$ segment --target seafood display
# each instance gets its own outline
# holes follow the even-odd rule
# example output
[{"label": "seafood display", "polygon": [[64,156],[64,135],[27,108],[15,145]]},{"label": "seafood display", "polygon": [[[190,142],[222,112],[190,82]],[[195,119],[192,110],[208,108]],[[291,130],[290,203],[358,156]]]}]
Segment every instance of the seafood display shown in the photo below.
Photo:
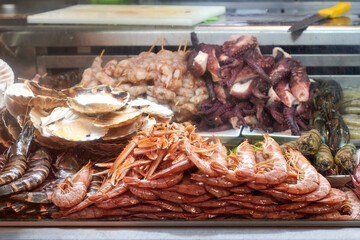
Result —
[{"label": "seafood display", "polygon": [[[51,216],[55,219],[99,219],[110,216],[118,216],[124,219],[138,220],[149,219],[153,220],[180,219],[190,220],[239,218],[254,219],[277,219],[324,218],[326,214],[335,216],[331,219],[359,219],[359,214],[350,215],[341,210],[349,206],[358,208],[358,202],[348,199],[347,193],[331,187],[329,183],[300,152],[289,147],[284,154],[274,139],[266,135],[260,146],[245,141],[239,145],[236,151],[228,155],[224,146],[216,138],[212,141],[198,136],[195,131],[195,126],[188,123],[174,123],[168,124],[160,123],[154,125],[149,131],[137,133],[114,161],[95,165],[108,168],[100,173],[104,176],[103,183],[93,195],[78,202],[78,196],[74,195],[60,210]],[[56,199],[75,192],[74,188],[67,188],[66,192],[54,191],[50,200],[56,204]],[[86,177],[79,183],[83,186],[90,184]],[[83,197],[85,190],[77,191]],[[78,174],[85,170],[80,170]]]},{"label": "seafood display", "polygon": [[262,56],[256,37],[248,35],[237,36],[221,45],[211,45],[199,42],[194,32],[192,38],[193,50],[188,53],[188,64],[193,75],[204,77],[210,98],[202,102],[197,110],[202,120],[201,127],[221,129],[231,124],[235,129],[241,125],[253,128],[258,127],[268,131],[281,132],[290,129],[293,135],[301,135],[300,130],[306,131],[310,129],[309,124],[313,91],[317,84],[311,82],[306,73],[306,69],[298,60],[294,59],[280,48],[273,48],[273,56]]},{"label": "seafood display", "polygon": [[[263,56],[256,38],[250,35],[236,36],[222,45],[209,45],[198,41],[196,34],[191,34],[192,50],[186,50],[186,45],[175,52],[162,49],[157,54],[151,50],[121,61],[112,60],[102,66],[102,54],[94,59],[92,66],[84,71],[80,83],[73,85],[81,75],[77,72],[50,77],[37,75],[31,80],[22,79],[14,84],[12,69],[0,61],[0,87],[4,104],[0,111],[0,141],[4,154],[0,156],[0,219],[23,219],[84,220],[88,219],[111,220],[197,220],[271,219],[286,220],[304,219],[323,220],[359,220],[360,169],[356,159],[356,146],[349,141],[353,127],[347,127],[350,117],[341,113],[356,114],[356,99],[347,104],[348,91],[343,99],[341,87],[336,82],[309,79],[304,66],[280,48],[274,48],[272,56]],[[230,127],[237,128],[241,126],[266,130],[261,142],[244,138],[233,150],[218,137],[205,138],[197,134],[198,130],[222,130]],[[330,174],[346,174],[352,177],[352,183],[343,188],[335,188],[324,176]],[[283,131],[300,136],[298,140],[281,145],[268,133]]]}]

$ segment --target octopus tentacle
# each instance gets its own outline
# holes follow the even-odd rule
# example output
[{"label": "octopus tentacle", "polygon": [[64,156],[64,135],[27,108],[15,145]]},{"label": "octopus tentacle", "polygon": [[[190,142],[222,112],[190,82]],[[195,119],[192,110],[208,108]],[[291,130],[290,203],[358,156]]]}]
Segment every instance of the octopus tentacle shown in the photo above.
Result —
[{"label": "octopus tentacle", "polygon": [[301,116],[297,115],[296,118],[296,122],[300,128],[304,130],[305,131],[310,131],[311,129],[311,127]]},{"label": "octopus tentacle", "polygon": [[270,82],[269,76],[266,74],[264,70],[256,60],[253,53],[249,51],[244,55],[244,59],[248,66],[254,70],[260,77],[262,79],[268,82]]},{"label": "octopus tentacle", "polygon": [[292,68],[298,64],[300,64],[298,62],[291,58],[282,58],[282,59],[278,61],[275,65],[273,69],[270,73],[269,78],[269,83],[273,86],[277,84],[281,79],[285,79],[290,76],[291,70]]},{"label": "octopus tentacle", "polygon": [[292,133],[292,134],[297,135],[301,135],[301,133],[298,125],[297,124],[295,117],[296,110],[296,106],[289,107],[285,106],[284,107],[283,112],[286,118],[286,122]]},{"label": "octopus tentacle", "polygon": [[285,118],[283,112],[283,104],[281,102],[273,101],[268,107],[268,109],[270,113],[277,123],[284,124],[285,122]]}]

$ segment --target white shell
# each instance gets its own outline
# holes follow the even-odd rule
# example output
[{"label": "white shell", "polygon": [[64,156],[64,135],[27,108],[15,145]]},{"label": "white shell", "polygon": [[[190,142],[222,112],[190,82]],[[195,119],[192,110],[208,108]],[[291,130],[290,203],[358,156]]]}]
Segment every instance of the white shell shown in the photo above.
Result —
[{"label": "white shell", "polygon": [[10,113],[14,118],[18,119],[18,116],[24,116],[29,109],[29,102],[33,99],[34,95],[30,89],[29,90],[28,86],[23,83],[16,83],[12,85],[11,85],[6,89],[4,97],[5,101],[5,105],[8,110]]},{"label": "white shell", "polygon": [[91,91],[91,90],[79,92],[76,96],[70,97],[68,99],[68,105],[74,110],[82,113],[91,115],[98,114],[102,114],[112,112],[121,109],[126,103],[129,99],[130,95],[126,92],[114,92],[110,89],[105,88],[102,90],[97,90]]},{"label": "white shell", "polygon": [[164,106],[150,101],[145,99],[139,98],[138,99],[128,102],[128,106],[134,107],[138,106],[139,107],[148,106],[143,108],[143,112],[149,114],[151,118],[152,117],[169,118],[171,118],[174,114],[174,112],[170,109],[169,108]]},{"label": "white shell", "polygon": [[[106,141],[110,140],[114,140],[128,137],[129,136],[136,133],[138,131],[139,131],[142,126],[143,121],[147,120],[145,119],[144,119],[141,117],[126,125],[115,128],[110,128],[106,135],[102,138],[102,139]],[[146,118],[148,117],[143,117]]]},{"label": "white shell", "polygon": [[63,119],[52,124],[48,126],[49,131],[55,136],[64,139],[71,141],[89,141],[99,139],[107,134],[108,129],[106,128],[95,127],[91,122],[86,119],[78,118],[79,119],[71,120]]},{"label": "white shell", "polygon": [[23,83],[15,83],[7,88],[5,92],[5,96],[11,97],[14,98],[18,97],[23,98],[28,98],[30,99],[35,96],[34,95],[30,88],[25,84]]},{"label": "white shell", "polygon": [[112,112],[96,117],[93,121],[94,126],[101,127],[106,127],[113,128],[123,126],[128,124],[138,118],[142,113],[142,111],[135,108],[128,107],[122,111]]},{"label": "white shell", "polygon": [[59,107],[54,109],[50,114],[46,115],[46,112],[42,111],[38,109],[33,109],[30,113],[30,118],[34,125],[44,137],[53,137],[53,136],[70,141],[89,141],[101,138],[108,132],[108,128],[98,127],[94,126],[91,119],[86,116],[77,113],[68,108],[63,107]]},{"label": "white shell", "polygon": [[8,86],[12,85],[14,82],[14,74],[12,70],[8,64],[1,59],[0,60],[0,91],[4,92]]}]

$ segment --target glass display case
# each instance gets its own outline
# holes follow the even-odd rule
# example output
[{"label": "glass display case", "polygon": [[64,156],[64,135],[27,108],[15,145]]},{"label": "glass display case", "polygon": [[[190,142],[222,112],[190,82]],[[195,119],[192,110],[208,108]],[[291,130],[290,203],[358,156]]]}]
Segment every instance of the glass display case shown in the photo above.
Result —
[{"label": "glass display case", "polygon": [[[351,9],[342,15],[332,19],[326,19],[312,24],[304,30],[291,33],[287,30],[293,23],[298,22],[324,8],[328,8],[336,4],[336,2],[290,1],[256,1],[248,2],[230,1],[226,2],[206,1],[160,1],[110,2],[117,5],[106,5],[106,7],[113,6],[115,12],[125,4],[171,6],[179,6],[193,8],[201,6],[225,7],[225,14],[216,15],[190,26],[178,26],[174,24],[166,23],[155,25],[114,24],[94,23],[93,19],[96,13],[88,13],[90,25],[85,22],[75,24],[67,23],[47,23],[45,19],[42,23],[26,22],[29,16],[78,4],[89,4],[102,14],[108,18],[114,17],[106,11],[101,11],[101,6],[93,1],[55,1],[50,3],[42,1],[35,1],[28,9],[28,3],[20,1],[15,3],[5,3],[0,6],[0,56],[13,70],[16,82],[22,84],[22,88],[9,87],[5,93],[5,108],[4,112],[8,109],[7,113],[1,113],[1,127],[11,128],[17,122],[21,126],[10,133],[13,139],[7,140],[2,137],[2,142],[5,150],[19,144],[24,145],[24,134],[33,135],[25,121],[29,120],[35,127],[35,136],[31,151],[42,145],[50,149],[52,162],[47,168],[47,174],[54,178],[58,177],[58,171],[63,170],[59,164],[64,154],[69,153],[75,155],[79,158],[86,157],[76,169],[80,171],[85,171],[87,160],[91,159],[99,174],[94,174],[95,169],[87,175],[99,175],[104,177],[98,180],[101,187],[108,183],[110,188],[114,189],[128,172],[123,170],[147,165],[136,174],[127,176],[124,189],[116,190],[132,199],[133,203],[121,205],[122,203],[115,204],[113,208],[119,211],[118,215],[111,213],[111,208],[96,208],[106,210],[108,214],[97,213],[94,205],[101,206],[101,202],[90,197],[84,200],[84,209],[89,209],[91,217],[68,218],[73,212],[57,217],[56,213],[63,213],[67,211],[66,207],[73,207],[81,202],[71,206],[55,204],[59,207],[43,219],[33,212],[31,216],[43,220],[27,219],[24,214],[19,215],[23,219],[0,220],[0,226],[66,226],[95,227],[111,226],[134,227],[142,226],[163,227],[191,227],[195,226],[202,227],[216,226],[221,227],[240,226],[244,227],[289,226],[289,220],[292,227],[303,226],[309,227],[320,226],[326,227],[335,226],[344,227],[359,226],[360,215],[350,218],[352,212],[347,209],[350,196],[340,195],[344,198],[335,204],[340,205],[332,210],[329,205],[334,204],[326,199],[321,202],[321,198],[329,197],[330,189],[336,189],[331,193],[336,195],[337,187],[351,186],[351,177],[358,162],[356,153],[356,149],[360,144],[357,127],[360,126],[357,122],[358,116],[349,114],[360,114],[357,103],[346,105],[347,101],[351,102],[359,100],[356,94],[359,90],[360,64],[360,3],[351,1]],[[263,172],[271,172],[276,164],[272,158],[273,152],[278,150],[281,144],[299,139],[299,135],[303,135],[317,124],[316,111],[331,112],[336,120],[331,126],[335,129],[344,122],[350,126],[341,128],[334,139],[340,139],[336,144],[327,142],[330,147],[330,155],[336,156],[336,152],[346,145],[338,142],[345,141],[354,144],[355,149],[352,153],[351,158],[355,159],[351,169],[345,167],[343,171],[340,167],[325,174],[332,175],[333,188],[328,183],[328,193],[313,202],[309,200],[293,200],[299,199],[296,192],[287,191],[308,177],[307,173],[315,170],[316,186],[303,194],[308,194],[317,190],[321,181],[332,181],[329,179],[321,180],[316,171],[305,159],[302,166],[298,159],[294,160],[284,153],[285,169],[288,173],[283,180],[273,182],[269,184],[264,180],[256,180],[256,174],[263,174]],[[341,86],[340,91],[334,91],[331,97],[339,93],[344,100],[341,104],[327,105],[320,105],[316,96],[323,101],[324,96],[320,90],[320,85],[314,86],[314,99],[308,96],[306,101],[296,99],[297,103],[289,106],[281,100],[277,100],[286,106],[280,110],[276,107],[264,110],[273,121],[264,127],[261,124],[266,120],[259,120],[259,108],[264,109],[269,106],[270,88],[278,94],[282,92],[290,92],[291,85],[295,87],[295,83],[288,83],[287,90],[278,90],[278,79],[271,84],[265,85],[258,84],[253,88],[258,90],[267,85],[266,94],[256,93],[248,87],[254,96],[267,95],[256,99],[249,97],[233,100],[237,95],[231,94],[234,84],[238,84],[240,88],[245,87],[240,85],[250,81],[266,81],[276,75],[274,69],[281,68],[281,59],[292,59],[286,66],[290,69],[280,78],[296,79],[297,74],[303,76],[305,67],[308,78],[307,92],[309,96],[309,87],[319,79],[319,83],[335,80]],[[193,70],[194,79],[189,89],[193,88],[192,93],[196,98],[196,89],[203,88],[206,93],[198,97],[207,96],[200,100],[186,100],[183,104],[178,102],[187,95],[181,95],[178,89],[172,89],[176,94],[168,99],[164,97],[165,93],[153,91],[157,86],[168,90],[172,88],[165,78],[157,77],[149,78],[150,69],[157,71],[156,76],[164,76],[167,69],[164,65],[171,62],[171,71],[180,70],[179,76],[185,76],[183,72],[195,67],[196,63],[208,62],[202,74],[198,74],[198,70]],[[182,182],[184,186],[193,181],[204,191],[201,196],[209,198],[200,201],[194,200],[197,195],[183,190],[179,190],[181,179],[171,186],[159,187],[144,187],[147,191],[143,200],[137,190],[142,189],[140,181],[144,180],[149,181],[158,179],[150,176],[158,174],[160,178],[173,177],[180,172],[186,176]],[[244,176],[244,172],[234,170],[234,165],[240,168],[243,152],[231,149],[239,145],[244,139],[248,139],[253,148],[250,152],[264,148],[266,161],[257,160],[252,167],[254,178]],[[173,156],[169,153],[161,150],[170,147],[170,136],[166,135],[166,147],[160,144],[157,140],[164,130],[169,131],[164,134],[178,133],[181,139],[191,139],[187,146],[185,141],[181,141],[182,148],[176,146],[177,151],[182,152],[184,159],[180,159],[182,165],[177,165],[175,156],[170,167],[175,169],[180,168],[179,172],[169,173],[164,173],[165,165],[169,163],[163,159],[166,154],[170,160]],[[293,125],[287,122],[292,120],[296,121],[295,109],[305,102],[319,107],[308,111],[307,126],[303,127],[300,123],[299,134],[294,134]],[[146,124],[151,124],[150,119],[142,120],[139,116],[149,115],[158,121],[170,120],[166,110],[174,111],[176,123],[160,125],[156,125],[159,132],[147,132]],[[115,78],[117,66],[122,70],[110,87],[93,86],[103,83],[96,74],[104,70],[112,60],[116,59],[111,73],[103,78]],[[71,117],[65,115],[61,117],[50,115],[55,108],[44,102],[34,103],[37,96],[48,97],[53,97],[52,102],[56,102],[55,107],[62,110],[67,107],[71,108]],[[233,74],[234,69],[239,68],[237,73],[246,65],[256,75],[245,80],[236,80],[230,84],[228,79],[223,74]],[[6,193],[3,200],[7,201],[3,207],[7,211],[22,212],[21,205],[18,209],[13,203],[21,202],[18,192],[28,193],[29,191],[17,191],[17,184],[12,191],[17,192],[16,197]],[[134,96],[130,91],[130,87],[140,87],[135,91],[144,91],[135,96],[148,97],[147,100],[155,100],[157,104],[167,104],[167,109],[163,110],[156,104],[154,108],[158,110],[147,110],[152,103],[132,103]],[[220,118],[232,111],[244,112],[249,101],[251,106],[249,111],[255,109],[252,117],[257,118],[251,127],[250,115],[245,114],[247,119],[242,122],[240,115],[231,115],[223,125],[213,122],[226,120]],[[92,68],[91,78],[97,78],[97,84],[90,84],[93,90],[79,87],[79,83],[83,85],[86,72],[96,65],[96,59],[101,60],[97,73]],[[216,148],[220,141],[228,150],[233,151],[229,156],[223,156],[226,162],[224,166],[220,166],[216,163],[211,164],[213,160],[213,154],[220,154],[222,147]],[[65,193],[67,188],[71,188],[76,180],[69,175],[58,182],[52,192],[56,190]],[[46,201],[44,207],[39,205],[33,208],[39,213],[48,211],[45,207],[52,207],[52,203],[56,202],[55,197],[40,189]],[[264,197],[264,201],[271,201],[271,208],[259,208],[265,204],[259,203],[258,208],[245,196],[257,198]],[[198,79],[212,77],[215,93],[213,100],[201,106],[201,101],[206,101],[211,95],[208,81]],[[284,129],[273,126],[277,120],[272,110],[281,112],[280,117],[289,127]],[[322,218],[315,218],[316,210],[297,211],[311,204],[320,208],[328,207],[328,210],[319,210]],[[266,69],[266,65],[261,65],[260,59],[272,59],[273,64],[263,73],[267,76],[262,77],[259,68]],[[214,184],[200,177],[225,179],[230,186],[221,185],[217,182]],[[270,131],[270,137],[279,143],[274,151],[266,150],[272,143],[264,133]],[[323,123],[318,129],[321,135],[321,142],[330,134],[330,130],[322,130],[327,123]],[[186,115],[185,110],[193,114],[189,109],[181,108],[186,103],[193,103],[195,117]],[[155,58],[165,49],[175,55],[161,60]],[[185,123],[187,120],[198,126],[201,130],[195,137],[195,130]],[[187,197],[176,200],[180,196],[164,197],[168,192],[185,194]],[[142,67],[142,61],[136,59],[149,56],[148,65]],[[131,210],[131,205],[148,207],[142,212],[138,210]],[[339,216],[341,211],[347,213],[341,214],[341,221],[327,214],[337,212]],[[212,72],[210,61],[211,55],[218,65],[215,64],[216,72]],[[137,75],[136,66],[141,70],[146,69],[143,79]],[[81,103],[80,98],[85,95],[90,97],[89,103]],[[128,161],[124,169],[117,170],[118,175],[115,176],[116,168],[123,165],[124,161]],[[227,94],[223,103],[220,98],[219,90]],[[5,167],[0,174],[0,180],[7,166],[5,162],[10,160],[4,156],[4,163]],[[89,112],[91,104],[100,104],[93,112]],[[64,120],[82,119],[77,122],[71,123],[59,122]],[[204,143],[203,137],[216,139],[210,143]],[[22,171],[29,169],[31,164],[36,164],[33,160],[29,160],[28,167],[23,167]],[[293,118],[286,111],[294,106]],[[115,194],[109,199],[104,198],[107,203],[119,196]],[[143,134],[139,141],[136,137],[141,128]],[[224,111],[210,110],[219,103],[218,109],[225,109]],[[251,186],[248,193],[244,187],[248,182]],[[245,42],[251,47],[244,47],[244,52],[240,46]],[[333,122],[333,119],[327,119],[323,117],[322,122]],[[39,200],[35,200],[30,204],[44,204]],[[206,60],[201,60],[201,55],[204,51],[206,55]],[[22,201],[31,202],[31,198],[26,196]],[[150,148],[156,146],[156,156],[150,156],[155,150]],[[190,54],[193,50],[195,55],[192,63]],[[14,119],[12,123],[5,119],[10,116]],[[13,182],[6,180],[0,187],[1,196],[1,186]],[[304,203],[303,207],[295,207],[294,204]],[[230,103],[233,104],[228,109],[222,106]],[[294,148],[300,150],[298,146],[302,143],[298,141]],[[276,179],[282,179],[281,174],[277,172]],[[107,110],[105,104],[111,105],[112,110]],[[209,205],[202,205],[198,203],[209,201]],[[237,157],[241,159],[234,162],[230,159]],[[102,97],[106,95],[100,102],[93,101]],[[315,166],[317,160],[309,158]],[[216,91],[218,85],[226,86]],[[335,186],[338,181],[344,181],[339,186]],[[342,119],[339,113],[348,115]],[[259,144],[263,137],[268,140]],[[120,131],[120,126],[126,126],[126,134],[123,127]],[[271,211],[281,215],[270,215]],[[138,85],[137,80],[132,78],[139,78],[138,82],[144,81]],[[162,85],[156,85],[156,81],[160,81]],[[241,175],[237,182],[233,179]],[[283,55],[279,59],[278,51]],[[353,202],[353,211],[357,211]],[[246,90],[239,90],[241,95]],[[112,106],[110,101],[117,101]],[[220,213],[213,213],[216,208]],[[242,126],[249,124],[248,129]],[[252,184],[257,181],[258,187]],[[18,95],[25,98],[17,99]],[[246,36],[244,41],[240,36]],[[130,65],[131,70],[125,70]],[[18,142],[14,136],[19,136]],[[144,150],[138,141],[142,142]],[[290,195],[280,195],[285,192]],[[196,81],[205,81],[200,84]],[[171,76],[176,80],[180,78]],[[144,86],[146,90],[139,89]],[[125,175],[119,180],[121,174]],[[90,186],[88,181],[86,189]],[[301,219],[310,217],[314,219]],[[162,215],[157,212],[167,213]],[[152,62],[157,66],[151,66]],[[55,120],[49,120],[52,116]],[[72,140],[78,143],[72,144]],[[206,151],[207,155],[200,151]],[[58,167],[52,170],[52,166]],[[110,192],[104,192],[105,196]],[[354,203],[360,203],[358,199]],[[95,155],[97,160],[92,159]],[[236,197],[231,200],[230,196]],[[50,140],[46,139],[56,136]],[[171,179],[165,181],[176,181]],[[236,201],[242,203],[237,205]],[[291,70],[296,68],[301,70]],[[215,81],[215,76],[219,78]],[[258,99],[262,101],[260,105]],[[101,120],[105,116],[106,120]],[[199,180],[194,180],[197,176]],[[274,190],[278,192],[268,192]],[[250,192],[255,192],[252,196]],[[61,218],[55,220],[51,218]],[[206,70],[208,75],[204,74]],[[206,126],[202,125],[204,121]],[[248,43],[252,41],[256,43]],[[131,160],[130,156],[134,156]]]}]

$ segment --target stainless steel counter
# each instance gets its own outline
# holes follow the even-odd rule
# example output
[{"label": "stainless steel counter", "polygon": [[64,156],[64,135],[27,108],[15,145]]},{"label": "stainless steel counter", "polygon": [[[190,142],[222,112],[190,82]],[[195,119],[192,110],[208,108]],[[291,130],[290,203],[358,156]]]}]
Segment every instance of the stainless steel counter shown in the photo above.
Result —
[{"label": "stainless steel counter", "polygon": [[258,240],[280,240],[289,239],[293,240],[312,239],[341,240],[355,240],[359,239],[360,232],[360,228],[320,228],[316,227],[302,228],[296,228],[292,227],[286,228],[214,228],[207,227],[199,228],[181,228],[177,227],[161,228],[108,228],[94,227],[92,228],[25,228],[21,229],[17,228],[0,228],[0,239],[23,240],[31,240],[74,239],[85,240],[100,239],[104,240],[115,239],[138,240],[148,239],[159,240],[197,239],[216,240],[233,240],[237,239]]}]

